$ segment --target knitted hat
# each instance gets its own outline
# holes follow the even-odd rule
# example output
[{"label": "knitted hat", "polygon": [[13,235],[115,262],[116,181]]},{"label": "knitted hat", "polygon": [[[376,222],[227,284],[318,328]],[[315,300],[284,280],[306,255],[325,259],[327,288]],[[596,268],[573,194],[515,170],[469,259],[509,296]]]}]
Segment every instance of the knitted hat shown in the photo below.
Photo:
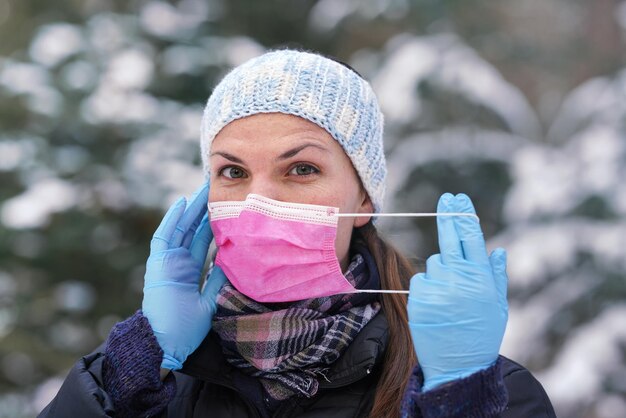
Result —
[{"label": "knitted hat", "polygon": [[234,120],[259,113],[283,113],[299,116],[316,124],[327,131],[341,145],[353,164],[372,202],[375,212],[380,212],[383,205],[386,174],[387,173],[382,140],[383,128],[383,117],[376,98],[369,84],[356,73],[340,63],[313,53],[291,50],[276,50],[252,59],[232,70],[215,88],[207,103],[203,116],[201,128],[201,152],[205,174],[209,176],[209,156],[212,141],[222,128]]}]

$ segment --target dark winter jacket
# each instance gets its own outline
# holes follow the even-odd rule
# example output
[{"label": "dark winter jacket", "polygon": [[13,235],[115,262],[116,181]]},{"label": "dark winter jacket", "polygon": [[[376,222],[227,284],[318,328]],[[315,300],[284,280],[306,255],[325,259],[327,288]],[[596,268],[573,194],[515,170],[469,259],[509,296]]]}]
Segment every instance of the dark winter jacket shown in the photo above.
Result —
[{"label": "dark winter jacket", "polygon": [[[425,393],[408,393],[408,410],[416,417],[456,417],[485,416],[483,405],[493,402],[500,387],[504,397],[508,391],[508,404],[501,417],[555,417],[554,411],[547,396],[540,384],[527,369],[501,356],[496,365],[484,371]],[[318,394],[310,399],[293,399],[280,406],[274,417],[367,417],[372,406],[380,366],[387,341],[388,325],[384,315],[379,314],[362,331],[344,354],[333,366],[327,376],[328,380],[321,382]],[[187,360],[182,370],[175,373],[176,393],[166,410],[157,416],[161,418],[183,418],[260,417],[253,395],[240,392],[242,375],[225,362],[215,336],[212,332],[199,348]],[[77,417],[85,418],[116,417],[112,396],[103,389],[102,367],[104,356],[104,346],[84,357],[74,366],[55,399],[38,417],[45,418]],[[448,413],[453,409],[442,407],[451,403],[462,406],[461,413]]]}]

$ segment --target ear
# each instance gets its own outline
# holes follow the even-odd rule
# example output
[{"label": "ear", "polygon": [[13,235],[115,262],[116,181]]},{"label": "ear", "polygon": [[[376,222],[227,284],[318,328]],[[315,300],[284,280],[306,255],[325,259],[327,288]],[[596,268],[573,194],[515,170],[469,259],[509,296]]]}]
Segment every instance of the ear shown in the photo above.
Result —
[{"label": "ear", "polygon": [[[362,200],[360,205],[356,213],[374,213],[373,205],[367,193],[362,189],[361,190]],[[366,224],[371,218],[371,216],[365,216],[361,217],[354,217],[353,227],[357,228],[362,226]]]}]

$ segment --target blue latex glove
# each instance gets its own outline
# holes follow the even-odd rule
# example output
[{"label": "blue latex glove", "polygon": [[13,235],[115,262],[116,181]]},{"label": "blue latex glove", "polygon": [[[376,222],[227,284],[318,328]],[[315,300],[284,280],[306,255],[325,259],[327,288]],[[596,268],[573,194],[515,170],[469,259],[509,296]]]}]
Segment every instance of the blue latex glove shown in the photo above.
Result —
[{"label": "blue latex glove", "polygon": [[181,198],[170,207],[155,233],[151,242],[151,251],[147,262],[144,287],[144,296],[142,305],[143,315],[147,318],[164,353],[162,369],[179,370],[188,356],[198,347],[210,330],[212,318],[216,310],[215,299],[226,278],[221,269],[215,267],[201,292],[199,284],[209,246],[213,236],[207,216],[207,207],[209,187],[206,183],[196,193],[187,207],[185,199]]},{"label": "blue latex glove", "polygon": [[[414,346],[425,379],[424,392],[449,381],[465,377],[490,366],[497,360],[508,317],[506,261],[506,252],[500,248],[487,255],[485,243],[478,220],[473,217],[437,217],[440,253],[428,258],[426,272],[415,275],[411,280],[408,307],[409,324]],[[440,198],[437,212],[457,212],[476,213],[471,200],[464,194],[454,195],[447,193]]]}]

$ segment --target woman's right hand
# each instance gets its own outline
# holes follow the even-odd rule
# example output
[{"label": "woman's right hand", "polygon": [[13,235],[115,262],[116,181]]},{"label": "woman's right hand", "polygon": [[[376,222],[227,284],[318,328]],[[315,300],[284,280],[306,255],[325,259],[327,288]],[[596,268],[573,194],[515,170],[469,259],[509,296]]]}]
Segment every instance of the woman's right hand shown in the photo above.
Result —
[{"label": "woman's right hand", "polygon": [[147,261],[142,304],[143,315],[148,319],[158,342],[164,353],[162,364],[163,369],[176,370],[181,368],[186,359],[200,344],[209,332],[216,307],[215,301],[218,292],[227,279],[219,267],[214,267],[204,288],[200,290],[200,281],[209,246],[213,238],[207,214],[209,184],[205,183],[195,194],[187,206],[185,198],[180,198],[170,207],[152,238],[150,255]]}]

